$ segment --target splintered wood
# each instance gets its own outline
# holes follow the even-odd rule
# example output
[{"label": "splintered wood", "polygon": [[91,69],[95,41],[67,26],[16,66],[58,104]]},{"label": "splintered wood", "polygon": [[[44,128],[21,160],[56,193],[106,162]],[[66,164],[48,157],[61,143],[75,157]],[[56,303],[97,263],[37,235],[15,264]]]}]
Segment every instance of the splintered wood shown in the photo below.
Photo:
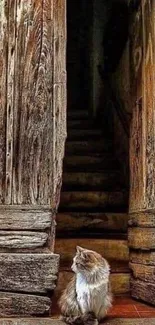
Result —
[{"label": "splintered wood", "polygon": [[0,0],[0,266],[0,316],[37,315],[49,315],[51,306],[50,295],[56,284],[59,257],[53,253],[55,234],[55,216],[59,201],[62,172],[62,164],[66,134],[66,68],[65,64],[66,40],[66,9],[64,0]]},{"label": "splintered wood", "polygon": [[130,250],[130,265],[132,273],[131,288],[131,293],[133,297],[140,299],[155,305],[155,280],[154,276],[155,272],[155,112],[155,35],[155,4],[153,0],[143,0],[139,2],[139,7],[135,10],[133,14],[131,34],[131,69],[132,85],[131,94],[133,106],[133,114],[131,130],[130,153],[130,213],[128,239]]}]

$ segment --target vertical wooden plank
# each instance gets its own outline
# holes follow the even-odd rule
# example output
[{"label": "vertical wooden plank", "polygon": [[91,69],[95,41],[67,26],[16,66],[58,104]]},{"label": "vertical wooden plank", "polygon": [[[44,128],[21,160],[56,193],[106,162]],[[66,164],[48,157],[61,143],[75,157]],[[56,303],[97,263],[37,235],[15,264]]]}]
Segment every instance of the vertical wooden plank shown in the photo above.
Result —
[{"label": "vertical wooden plank", "polygon": [[13,178],[13,204],[50,204],[52,196],[52,166],[53,162],[52,151],[52,143],[53,131],[52,92],[52,64],[53,60],[52,43],[52,33],[53,27],[51,12],[52,14],[52,2],[49,0],[43,1],[32,1],[19,3],[17,10],[19,19],[17,28],[16,59],[17,64],[16,73],[16,108],[15,114],[16,118],[14,122],[14,155]]},{"label": "vertical wooden plank", "polygon": [[5,161],[6,153],[5,155],[6,149],[6,121],[5,123],[6,116],[7,94],[7,66],[8,58],[7,60],[8,44],[8,31],[7,20],[8,6],[5,2],[5,0],[0,0],[0,204],[4,204],[5,190]]},{"label": "vertical wooden plank", "polygon": [[16,27],[16,10],[17,5],[16,0],[9,0],[8,3],[8,56],[7,79],[7,110],[6,115],[7,113],[6,120],[6,167],[5,190],[5,203],[7,204],[11,204],[12,198],[12,176],[13,154],[13,121],[14,99],[14,82],[15,74],[14,76],[15,54],[15,49]]},{"label": "vertical wooden plank", "polygon": [[[152,275],[154,271],[155,255],[154,256],[155,247],[154,238],[155,230],[154,226],[155,212],[155,125],[155,57],[154,53],[155,35],[155,4],[153,0],[141,0],[136,14],[139,15],[140,11],[142,19],[138,22],[141,29],[140,41],[142,55],[140,69],[140,79],[136,76],[133,92],[139,105],[139,99],[137,89],[141,88],[140,104],[136,110],[133,104],[133,118],[130,147],[131,161],[130,165],[131,171],[130,219],[129,222],[129,245],[131,252],[130,259],[132,263],[130,264],[133,275],[131,282],[131,293],[133,297],[155,304],[154,295],[154,284],[152,280]],[[133,45],[137,36],[138,29],[135,29],[135,34],[131,35],[131,54],[133,59],[136,53]]]},{"label": "vertical wooden plank", "polygon": [[64,156],[64,147],[66,136],[66,1],[60,0],[54,0],[54,12],[53,16],[54,22],[54,42],[53,48],[54,52],[53,79],[54,84],[53,87],[53,105],[54,127],[53,139],[54,171],[54,178],[53,182],[54,186],[53,192],[54,191],[53,201],[52,205],[58,205],[60,198],[60,192],[62,177],[62,160],[63,159],[59,158]]},{"label": "vertical wooden plank", "polygon": [[130,41],[131,53],[131,89],[131,99],[133,112],[133,116],[131,124],[130,141],[130,212],[137,209],[142,205],[144,187],[143,180],[143,173],[144,175],[143,166],[143,154],[142,143],[143,139],[142,128],[143,128],[142,121],[143,104],[142,87],[142,70],[143,54],[142,31],[142,9],[140,5],[136,13],[134,13],[131,31],[132,36]]}]

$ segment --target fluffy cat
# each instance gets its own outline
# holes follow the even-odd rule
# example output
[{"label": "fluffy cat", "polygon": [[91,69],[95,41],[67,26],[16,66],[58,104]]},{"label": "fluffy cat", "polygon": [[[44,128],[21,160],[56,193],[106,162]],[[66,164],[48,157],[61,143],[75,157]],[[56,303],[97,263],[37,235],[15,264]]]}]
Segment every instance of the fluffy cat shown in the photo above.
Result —
[{"label": "fluffy cat", "polygon": [[85,249],[77,246],[77,251],[75,256],[73,260],[72,269],[75,274],[65,290],[64,291],[59,301],[59,304],[64,321],[69,324],[93,324],[97,325],[99,321],[105,317],[109,309],[112,305],[112,296],[110,288],[109,279],[110,268],[108,262],[99,254],[91,250]]}]

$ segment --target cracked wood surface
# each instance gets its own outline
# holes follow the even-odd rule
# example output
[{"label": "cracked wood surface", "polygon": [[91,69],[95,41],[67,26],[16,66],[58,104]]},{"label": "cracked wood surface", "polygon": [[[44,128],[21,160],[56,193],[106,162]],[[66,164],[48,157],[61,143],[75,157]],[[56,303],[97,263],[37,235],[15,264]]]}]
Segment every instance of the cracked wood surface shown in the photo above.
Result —
[{"label": "cracked wood surface", "polygon": [[130,208],[128,240],[131,249],[130,260],[130,265],[133,276],[131,283],[131,293],[133,297],[146,301],[155,305],[154,267],[155,263],[155,182],[155,117],[154,111],[155,109],[155,44],[155,24],[154,20],[155,10],[155,4],[153,0],[143,0],[138,3],[137,7],[132,16],[132,26],[130,35],[131,47],[131,85],[132,107],[133,115],[132,119],[130,143]]}]

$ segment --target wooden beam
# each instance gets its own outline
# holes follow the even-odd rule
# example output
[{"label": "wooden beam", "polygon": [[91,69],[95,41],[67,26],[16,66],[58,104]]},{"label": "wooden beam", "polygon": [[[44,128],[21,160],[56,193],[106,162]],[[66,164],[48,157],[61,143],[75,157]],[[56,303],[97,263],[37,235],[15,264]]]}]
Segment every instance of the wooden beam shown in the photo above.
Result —
[{"label": "wooden beam", "polygon": [[5,291],[12,292],[10,291],[16,292],[42,293],[46,294],[50,292],[55,288],[59,264],[59,256],[51,253],[52,254],[0,254],[0,262],[1,266],[0,271],[0,291]]}]

